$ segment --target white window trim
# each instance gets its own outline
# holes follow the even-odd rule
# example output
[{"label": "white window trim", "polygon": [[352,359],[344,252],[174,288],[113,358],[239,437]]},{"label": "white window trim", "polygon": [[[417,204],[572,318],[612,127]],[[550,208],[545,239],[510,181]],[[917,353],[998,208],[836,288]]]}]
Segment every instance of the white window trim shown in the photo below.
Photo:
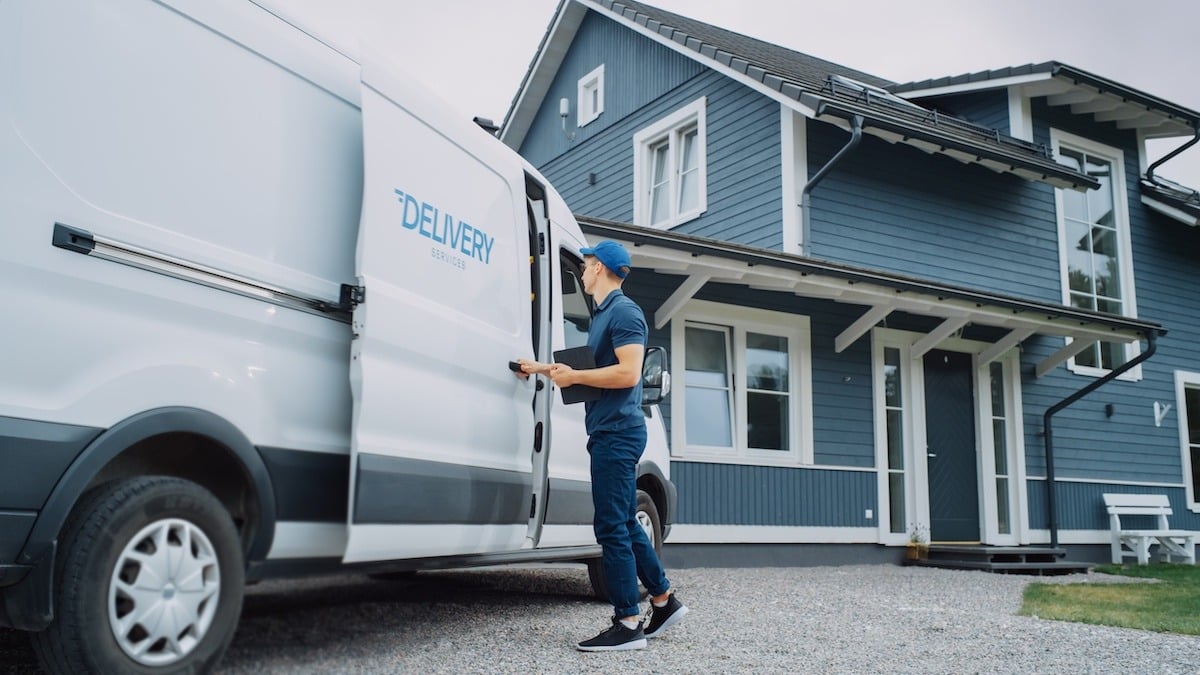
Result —
[{"label": "white window trim", "polygon": [[[879,542],[886,545],[902,545],[908,543],[911,529],[920,528],[929,533],[928,491],[917,490],[917,472],[926,473],[927,460],[924,452],[916,454],[915,447],[925,445],[923,425],[914,425],[914,420],[924,418],[924,404],[923,385],[918,386],[918,377],[923,368],[910,357],[910,347],[914,338],[913,334],[887,329],[876,328],[872,332],[872,393],[875,446],[875,463],[877,471],[877,519]],[[885,348],[897,349],[900,354],[901,406],[905,413],[902,417],[904,450],[905,518],[905,532],[891,532],[891,524],[886,415],[881,413],[886,409],[885,380]]]},{"label": "white window trim", "polygon": [[749,331],[786,337],[789,342],[789,395],[793,403],[789,406],[790,450],[786,452],[748,449],[745,444],[745,370],[738,354],[740,346],[744,356],[742,339],[734,338],[734,404],[733,449],[720,450],[688,445],[686,433],[686,405],[679,402],[672,406],[671,435],[672,458],[696,462],[767,466],[813,465],[811,344],[810,321],[808,316],[728,305],[706,301],[692,300],[671,320],[672,344],[676,346],[671,350],[672,391],[684,393],[686,386],[685,324],[689,321],[733,327],[735,335]]},{"label": "white window trim", "polygon": [[[707,153],[706,130],[706,97],[701,97],[633,135],[634,167],[634,224],[668,230],[698,217],[707,210]],[[649,180],[651,171],[649,154],[651,146],[676,130],[693,123],[697,126],[696,150],[698,159],[698,198],[696,208],[673,216],[659,223],[651,225],[650,218]],[[672,209],[678,204],[678,182],[673,175],[671,182],[672,190]]]},{"label": "white window trim", "polygon": [[[1114,208],[1117,224],[1122,300],[1125,317],[1137,318],[1137,312],[1128,203],[1128,186],[1126,181],[1124,155],[1123,150],[1053,128],[1050,133],[1052,147],[1055,157],[1059,156],[1062,145],[1094,155],[1101,156],[1110,161],[1114,169],[1113,183],[1114,189]],[[1055,199],[1061,292],[1064,305],[1071,305],[1067,260],[1068,256],[1062,192],[1063,188],[1055,188]],[[1067,363],[1067,368],[1075,374],[1093,377],[1101,377],[1109,373],[1108,369],[1078,365],[1072,357]],[[1143,378],[1139,365],[1117,377],[1122,380],[1139,381]],[[1140,345],[1137,341],[1126,344],[1125,351],[1126,361],[1133,360],[1140,352]],[[1065,338],[1066,344],[1071,344],[1071,338]]]},{"label": "white window trim", "polygon": [[1176,399],[1175,408],[1177,412],[1176,416],[1178,421],[1179,437],[1182,459],[1182,476],[1186,494],[1187,506],[1190,511],[1200,513],[1200,496],[1194,491],[1191,478],[1191,462],[1189,442],[1187,412],[1185,404],[1185,389],[1189,386],[1200,388],[1200,372],[1175,371],[1175,383]]},{"label": "white window trim", "polygon": [[[605,99],[604,76],[604,64],[602,64],[578,80],[577,89],[577,127],[582,127],[599,118],[604,109]],[[590,92],[594,89],[598,92],[596,109],[591,109],[591,99]]]}]

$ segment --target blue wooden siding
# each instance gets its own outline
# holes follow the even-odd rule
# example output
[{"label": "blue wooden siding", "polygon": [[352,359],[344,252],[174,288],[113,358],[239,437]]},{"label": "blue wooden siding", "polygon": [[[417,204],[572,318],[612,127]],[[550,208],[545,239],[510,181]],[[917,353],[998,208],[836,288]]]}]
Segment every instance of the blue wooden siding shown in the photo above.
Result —
[{"label": "blue wooden siding", "polygon": [[976,92],[925,99],[920,102],[923,106],[946,112],[979,125],[1011,135],[1007,90],[1001,89],[980,92]]},{"label": "blue wooden siding", "polygon": [[865,519],[865,510],[870,509],[877,513],[876,472],[749,466],[673,461],[672,478],[679,486],[679,523],[702,524],[778,526],[873,527],[877,521]]},{"label": "blue wooden siding", "polygon": [[[1139,170],[1136,135],[1131,131],[1117,129],[1114,124],[1098,124],[1089,116],[1072,116],[1067,109],[1047,106],[1042,98],[1033,100],[1035,140],[1049,144],[1051,127],[1122,149],[1124,153],[1137,308],[1140,317],[1165,324],[1170,334],[1160,339],[1156,355],[1142,365],[1143,380],[1111,382],[1054,417],[1056,472],[1059,477],[1125,480],[1182,484],[1184,479],[1177,417],[1173,411],[1158,428],[1154,425],[1153,402],[1175,405],[1174,370],[1200,371],[1200,301],[1192,291],[1200,280],[1200,232],[1155,214],[1142,205],[1138,188]],[[1022,354],[1028,475],[1045,475],[1042,415],[1046,409],[1093,381],[1091,376],[1074,375],[1064,365],[1039,380],[1031,375],[1034,364],[1064,345],[1061,339],[1043,337],[1026,341]],[[1114,416],[1106,416],[1105,405],[1114,405]],[[1062,302],[1061,289],[1055,301]]]},{"label": "blue wooden siding", "polygon": [[[1056,492],[1059,530],[1083,529],[1088,530],[1109,530],[1110,526],[1103,502],[1103,493],[1149,494],[1167,494],[1173,513],[1169,518],[1170,525],[1175,529],[1200,530],[1200,515],[1189,511],[1185,502],[1186,497],[1183,488],[1169,488],[1089,483],[1058,482]],[[1029,526],[1034,529],[1048,529],[1049,525],[1046,503],[1046,483],[1042,480],[1028,480],[1027,485],[1029,508]],[[1152,517],[1127,517],[1122,517],[1122,526],[1132,528],[1154,528],[1156,524]]]},{"label": "blue wooden siding", "polygon": [[[545,175],[576,213],[633,223],[633,135],[701,97],[706,97],[707,209],[703,216],[678,226],[675,231],[778,250],[782,249],[781,167],[778,104],[732,80],[696,65],[693,61],[594,14],[589,13],[519,151]],[[601,63],[605,65],[605,111],[598,120],[582,128],[572,143],[562,133],[557,101],[564,96],[574,101],[576,81]]]},{"label": "blue wooden siding", "polygon": [[[541,167],[554,158],[587,145],[585,154],[593,155],[596,144],[589,142],[657,98],[661,92],[670,90],[702,73],[705,69],[696,62],[641,36],[594,12],[588,11],[519,151],[535,166]],[[605,65],[605,92],[604,111],[597,119],[581,128],[576,129],[578,80],[600,65]],[[570,101],[570,114],[567,121],[567,131],[576,134],[572,142],[562,130],[559,102],[562,97]]]},{"label": "blue wooden siding", "polygon": [[[909,146],[893,145],[866,135],[861,144],[841,161],[811,195],[811,243],[816,257],[877,268],[977,288],[1042,300],[1059,301],[1061,294],[1057,269],[1058,249],[1053,188],[1006,174],[998,174],[977,165],[965,165],[945,156],[929,155]],[[814,173],[846,143],[849,134],[830,125],[808,122],[809,172]]]}]

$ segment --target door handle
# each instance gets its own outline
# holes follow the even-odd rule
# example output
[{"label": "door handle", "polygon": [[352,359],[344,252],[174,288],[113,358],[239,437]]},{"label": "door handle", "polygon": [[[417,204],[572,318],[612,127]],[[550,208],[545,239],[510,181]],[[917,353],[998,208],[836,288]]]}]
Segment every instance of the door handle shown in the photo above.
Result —
[{"label": "door handle", "polygon": [[938,454],[934,453],[927,453],[927,456],[930,458],[936,458]]}]

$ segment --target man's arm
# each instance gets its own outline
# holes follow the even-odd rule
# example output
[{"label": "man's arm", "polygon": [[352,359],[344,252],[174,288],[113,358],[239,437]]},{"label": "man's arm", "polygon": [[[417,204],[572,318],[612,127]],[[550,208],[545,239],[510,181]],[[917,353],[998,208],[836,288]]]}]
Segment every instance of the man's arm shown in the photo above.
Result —
[{"label": "man's arm", "polygon": [[619,389],[635,387],[641,377],[644,354],[644,346],[636,343],[617,347],[614,351],[619,363],[599,368],[582,370],[576,370],[564,364],[553,364],[549,370],[549,374],[554,383],[561,388],[579,384],[606,389]]}]

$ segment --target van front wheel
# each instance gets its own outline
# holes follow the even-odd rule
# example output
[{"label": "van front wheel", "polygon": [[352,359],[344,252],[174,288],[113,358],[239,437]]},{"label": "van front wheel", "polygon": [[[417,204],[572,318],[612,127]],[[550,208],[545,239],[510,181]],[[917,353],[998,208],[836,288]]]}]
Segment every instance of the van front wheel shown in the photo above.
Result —
[{"label": "van front wheel", "polygon": [[83,497],[63,530],[56,574],[55,616],[50,628],[33,635],[33,645],[45,670],[54,673],[103,672],[207,672],[215,666],[231,640],[241,608],[244,576],[242,555],[237,531],[227,511],[211,493],[192,482],[167,477],[141,477],[104,484]]},{"label": "van front wheel", "polygon": [[[638,489],[637,494],[637,511],[635,517],[639,526],[644,530],[657,555],[661,557],[663,535],[660,517],[656,506],[653,500],[647,492]],[[609,598],[604,573],[603,561],[599,558],[588,561],[589,578],[595,598],[607,602]],[[644,595],[646,590],[641,589],[639,594]]]}]

